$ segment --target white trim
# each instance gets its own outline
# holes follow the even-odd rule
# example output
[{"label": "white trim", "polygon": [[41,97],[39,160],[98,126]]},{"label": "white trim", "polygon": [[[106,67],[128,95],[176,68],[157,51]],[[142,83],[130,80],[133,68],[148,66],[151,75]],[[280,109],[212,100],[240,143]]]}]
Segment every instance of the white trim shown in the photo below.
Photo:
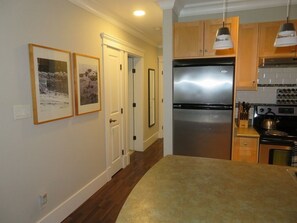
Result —
[{"label": "white trim", "polygon": [[172,9],[173,9],[173,8],[175,4],[175,0],[157,0],[158,5],[159,3],[160,8],[164,9],[162,10]]},{"label": "white trim", "polygon": [[124,23],[119,21],[119,19],[117,20],[113,18],[98,10],[98,8],[103,8],[98,5],[96,7],[96,1],[78,0],[67,0],[70,2],[87,11],[97,16],[114,25],[119,28],[144,41],[153,46],[157,47],[159,45],[153,41],[146,36],[139,30],[135,27],[132,27],[131,24]]},{"label": "white trim", "polygon": [[[222,0],[210,1],[205,0],[199,2],[186,4],[187,1],[184,3],[180,1],[168,0],[157,0],[160,7],[164,10],[173,9],[176,14],[180,17],[185,17],[203,15],[221,13],[223,13],[223,7]],[[258,9],[278,7],[287,5],[287,1],[281,0],[269,0],[269,4],[267,0],[244,0],[246,1],[240,0],[228,0],[227,4],[228,4],[226,9],[228,13],[229,12],[242,11]],[[297,5],[297,0],[291,0],[291,5]]]},{"label": "white trim", "polygon": [[164,92],[163,75],[163,56],[158,56],[158,61],[159,79],[159,95],[158,99],[159,107],[159,138],[163,138],[163,134],[164,116],[164,103],[161,101],[164,100]]},{"label": "white trim", "polygon": [[134,150],[137,151],[144,151],[143,142],[143,130],[144,110],[144,93],[143,89],[144,83],[144,63],[143,58],[135,58],[135,66],[136,72],[134,80],[135,81],[134,88],[135,94],[134,98],[136,105],[134,112],[135,110],[135,117],[134,115],[135,121],[135,128],[136,140],[134,140]]},{"label": "white trim", "polygon": [[110,180],[106,171],[104,171],[104,172],[95,178],[70,197],[41,219],[36,222],[38,223],[46,223],[61,222],[89,198]]},{"label": "white trim", "polygon": [[[125,56],[130,55],[135,57],[137,61],[135,65],[136,70],[135,85],[135,92],[138,92],[135,96],[135,101],[137,105],[135,112],[136,113],[135,118],[136,126],[135,126],[137,134],[137,139],[134,145],[136,151],[144,151],[143,144],[143,101],[144,95],[143,88],[144,82],[143,78],[144,64],[143,60],[144,54],[143,50],[130,43],[120,39],[114,37],[105,33],[101,33],[100,35],[102,39],[103,51],[103,56],[105,47],[110,47],[126,52]],[[127,107],[124,107],[124,111],[128,111]],[[103,70],[104,68],[104,56],[103,57]],[[106,148],[106,153],[108,154],[107,146]],[[124,69],[128,69],[129,68],[125,66]],[[109,163],[108,158],[106,163]],[[106,101],[105,99],[105,103],[109,103]],[[129,152],[125,151],[125,154]],[[127,147],[124,149],[127,150]],[[125,64],[127,65],[127,61]]]},{"label": "white trim", "polygon": [[137,55],[135,56],[143,57],[144,55],[144,51],[136,46],[130,43],[112,36],[106,33],[101,33],[100,35],[102,39],[102,44],[117,49],[128,52],[130,54]]},{"label": "white trim", "polygon": [[[180,10],[179,8],[179,17],[184,17],[202,15],[221,13],[223,13],[223,5],[221,0],[216,0],[218,1],[196,2],[198,3],[188,4],[184,5],[184,7]],[[275,7],[286,6],[287,2],[288,1],[280,0],[269,0],[269,4],[266,0],[249,1],[235,0],[229,0],[228,3],[226,10],[228,12],[233,12],[250,10],[266,8],[271,8]],[[291,5],[297,4],[297,0],[291,0]]]},{"label": "white trim", "polygon": [[158,138],[159,133],[157,132],[155,133],[150,137],[146,140],[144,142],[144,148],[146,149],[151,145],[157,140],[158,140],[159,136]]}]

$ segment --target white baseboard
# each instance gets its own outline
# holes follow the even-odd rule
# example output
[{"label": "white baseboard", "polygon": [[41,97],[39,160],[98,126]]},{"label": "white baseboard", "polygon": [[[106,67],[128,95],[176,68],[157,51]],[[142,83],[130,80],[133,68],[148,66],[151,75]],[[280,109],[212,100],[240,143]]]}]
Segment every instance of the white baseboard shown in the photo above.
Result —
[{"label": "white baseboard", "polygon": [[156,141],[159,137],[157,136],[159,136],[159,132],[157,132],[154,134],[146,140],[144,142],[144,149],[146,149]]},{"label": "white baseboard", "polygon": [[106,171],[103,172],[103,173],[98,176],[66,200],[45,216],[36,223],[46,223],[61,222],[89,198],[96,192],[105,184],[110,180],[108,176]]}]

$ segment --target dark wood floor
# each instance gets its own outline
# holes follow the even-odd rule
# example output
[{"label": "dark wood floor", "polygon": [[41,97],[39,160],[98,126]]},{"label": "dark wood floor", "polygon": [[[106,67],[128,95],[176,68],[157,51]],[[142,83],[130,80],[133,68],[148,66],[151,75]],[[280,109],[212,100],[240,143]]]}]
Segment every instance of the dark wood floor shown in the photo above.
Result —
[{"label": "dark wood floor", "polygon": [[111,178],[113,179],[107,183],[75,211],[65,219],[62,223],[114,223],[127,197],[133,188],[136,184],[147,171],[158,161],[163,157],[163,140],[159,139],[152,145],[143,152],[135,152],[131,155],[130,160],[130,164],[125,169],[121,170]]}]

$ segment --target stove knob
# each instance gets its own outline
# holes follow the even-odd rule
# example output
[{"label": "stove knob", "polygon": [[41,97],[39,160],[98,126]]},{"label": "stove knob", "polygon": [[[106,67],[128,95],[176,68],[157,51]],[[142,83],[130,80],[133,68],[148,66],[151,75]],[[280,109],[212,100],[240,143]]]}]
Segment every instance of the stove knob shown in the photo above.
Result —
[{"label": "stove knob", "polygon": [[264,108],[260,108],[259,112],[260,111],[262,114],[264,112]]}]

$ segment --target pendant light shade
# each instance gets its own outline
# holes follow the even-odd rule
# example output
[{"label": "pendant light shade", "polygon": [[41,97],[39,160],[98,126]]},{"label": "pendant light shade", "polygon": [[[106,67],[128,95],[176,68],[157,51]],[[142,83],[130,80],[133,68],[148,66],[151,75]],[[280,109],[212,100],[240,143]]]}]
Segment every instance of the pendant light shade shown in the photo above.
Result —
[{"label": "pendant light shade", "polygon": [[288,0],[287,9],[287,22],[282,25],[281,26],[275,40],[274,45],[276,47],[281,47],[292,46],[297,45],[297,38],[296,31],[294,27],[294,24],[288,22],[289,10],[290,0]]},{"label": "pendant light shade", "polygon": [[218,50],[228,49],[233,48],[233,44],[229,29],[228,28],[224,26],[225,20],[225,9],[226,1],[224,0],[223,7],[223,26],[217,30],[216,37],[213,47],[213,49]]},{"label": "pendant light shade", "polygon": [[213,49],[219,50],[222,49],[228,49],[233,48],[233,44],[229,30],[227,27],[222,27],[217,30],[216,38],[213,47]]}]

